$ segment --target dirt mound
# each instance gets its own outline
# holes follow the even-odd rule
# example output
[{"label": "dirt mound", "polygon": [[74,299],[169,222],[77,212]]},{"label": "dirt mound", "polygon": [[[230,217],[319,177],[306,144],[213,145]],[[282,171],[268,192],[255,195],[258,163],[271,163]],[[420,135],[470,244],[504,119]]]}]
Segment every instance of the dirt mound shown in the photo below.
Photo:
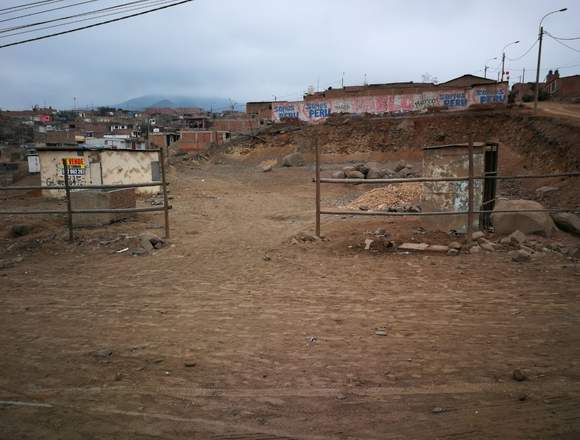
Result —
[{"label": "dirt mound", "polygon": [[419,183],[410,183],[406,184],[392,184],[388,186],[373,189],[363,194],[345,207],[349,209],[359,209],[362,207],[367,207],[371,210],[384,210],[389,208],[400,209],[419,202],[422,192],[422,185]]}]

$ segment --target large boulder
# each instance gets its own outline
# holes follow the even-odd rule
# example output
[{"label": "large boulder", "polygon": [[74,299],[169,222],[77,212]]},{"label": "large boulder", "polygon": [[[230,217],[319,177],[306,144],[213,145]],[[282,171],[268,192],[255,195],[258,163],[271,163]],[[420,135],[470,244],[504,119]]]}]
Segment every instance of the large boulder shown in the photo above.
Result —
[{"label": "large boulder", "polygon": [[296,152],[288,155],[283,158],[282,162],[282,166],[287,167],[300,167],[305,165],[305,160],[302,154],[298,152]]},{"label": "large boulder", "polygon": [[345,172],[346,177],[352,179],[365,179],[365,175],[361,172],[356,170],[352,170]]},{"label": "large boulder", "polygon": [[369,179],[382,179],[385,175],[385,170],[372,167],[371,166],[366,174],[366,178]]},{"label": "large boulder", "polygon": [[397,163],[397,164],[394,169],[394,172],[397,173],[404,169],[408,167],[408,165],[405,161],[401,160]]},{"label": "large boulder", "polygon": [[529,200],[517,200],[499,199],[495,206],[491,217],[496,233],[508,235],[518,230],[525,234],[537,234],[549,237],[556,229],[554,222],[548,213],[544,212],[495,212],[499,211],[526,210],[541,210],[545,208],[539,203]]},{"label": "large boulder", "polygon": [[552,214],[552,218],[557,226],[564,231],[580,236],[580,217],[572,213],[558,213]]},{"label": "large boulder", "polygon": [[360,163],[353,166],[354,170],[358,171],[365,175],[369,172],[369,168],[366,164],[362,163]]}]

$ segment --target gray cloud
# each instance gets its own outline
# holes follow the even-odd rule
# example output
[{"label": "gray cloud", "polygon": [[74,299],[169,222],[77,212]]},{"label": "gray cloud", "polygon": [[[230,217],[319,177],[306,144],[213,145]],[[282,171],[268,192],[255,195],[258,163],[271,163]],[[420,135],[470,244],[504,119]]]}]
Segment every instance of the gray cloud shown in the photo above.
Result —
[{"label": "gray cloud", "polygon": [[[481,74],[486,59],[498,56],[506,43],[519,39],[521,43],[508,49],[509,58],[516,58],[532,45],[536,37],[539,18],[548,11],[567,6],[569,11],[549,17],[545,23],[546,29],[559,36],[579,36],[580,8],[570,0],[557,4],[550,0],[510,1],[491,0],[486,2],[452,0],[432,1],[331,0],[282,2],[266,0],[199,0],[184,6],[123,22],[34,43],[0,50],[0,108],[19,108],[45,103],[62,108],[71,107],[75,95],[81,105],[113,104],[144,94],[181,94],[190,96],[231,98],[238,101],[271,99],[273,95],[295,99],[310,86],[339,86],[342,71],[347,84],[361,84],[366,73],[369,82],[418,81],[426,71],[443,81],[465,73]],[[546,69],[574,65],[579,66],[561,69],[564,75],[580,73],[580,55],[546,38],[542,67]],[[518,79],[523,67],[527,70],[526,78],[531,81],[537,53],[535,48],[521,60],[507,63],[513,79]],[[567,42],[580,50],[580,40]],[[113,4],[114,0],[102,0],[103,6]],[[491,62],[492,68],[497,69],[497,63]]]}]

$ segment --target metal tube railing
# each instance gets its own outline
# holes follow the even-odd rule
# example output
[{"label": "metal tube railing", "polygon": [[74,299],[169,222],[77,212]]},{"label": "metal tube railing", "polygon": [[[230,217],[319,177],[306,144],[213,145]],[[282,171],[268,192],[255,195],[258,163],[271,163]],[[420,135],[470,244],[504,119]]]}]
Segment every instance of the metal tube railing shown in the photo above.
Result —
[{"label": "metal tube railing", "polygon": [[[119,189],[132,188],[145,187],[162,186],[164,182],[160,181],[155,181],[153,182],[149,182],[133,184],[125,184],[103,185],[77,185],[71,186],[71,190],[84,189]],[[36,186],[20,186],[0,187],[0,191],[17,191],[24,190],[28,191],[33,190],[65,190],[67,186],[61,185],[48,186],[46,185],[38,185]]]},{"label": "metal tube railing", "polygon": [[[316,235],[320,236],[321,215],[362,216],[388,216],[395,217],[418,216],[443,216],[466,215],[468,220],[467,237],[468,243],[471,239],[471,230],[473,215],[494,213],[541,212],[552,213],[567,212],[580,213],[580,208],[568,209],[557,208],[551,209],[514,210],[475,210],[473,206],[474,195],[473,190],[473,181],[478,180],[485,180],[489,179],[502,180],[537,179],[545,178],[574,177],[580,176],[580,172],[570,172],[549,174],[502,176],[493,175],[483,176],[474,176],[473,157],[473,142],[469,141],[469,176],[461,177],[432,177],[398,178],[378,179],[320,178],[319,174],[320,166],[320,156],[318,139],[316,139],[315,149],[316,155],[316,176],[314,180],[316,185]],[[459,182],[464,181],[469,181],[468,196],[468,210],[464,211],[400,212],[376,211],[369,210],[363,211],[324,209],[320,208],[321,200],[320,184],[325,183],[348,184],[358,185],[363,184],[383,184],[381,185],[427,182]]]},{"label": "metal tube railing", "polygon": [[[69,233],[69,239],[71,242],[74,238],[73,214],[80,214],[131,213],[164,211],[164,220],[165,238],[169,238],[170,233],[169,224],[169,210],[173,208],[168,204],[167,186],[170,184],[166,181],[166,174],[164,156],[162,150],[156,150],[158,153],[162,180],[151,182],[125,184],[103,185],[70,185],[69,178],[69,170],[67,160],[63,159],[64,180],[65,184],[52,186],[46,185],[0,187],[0,191],[20,191],[43,190],[65,190],[66,210],[0,210],[0,215],[45,215],[60,214],[67,215],[67,225]],[[149,187],[153,187],[159,185],[162,189],[164,203],[160,206],[143,208],[93,209],[72,209],[71,191],[81,189],[119,189]]]}]

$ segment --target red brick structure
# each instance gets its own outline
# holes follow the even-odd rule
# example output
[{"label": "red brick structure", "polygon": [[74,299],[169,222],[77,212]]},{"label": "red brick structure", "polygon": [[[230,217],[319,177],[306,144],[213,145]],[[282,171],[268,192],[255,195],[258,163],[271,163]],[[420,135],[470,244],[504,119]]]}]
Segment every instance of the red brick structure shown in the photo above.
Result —
[{"label": "red brick structure", "polygon": [[[219,118],[211,120],[211,129],[218,131],[226,131],[234,133],[250,133],[260,128],[261,124],[261,120],[258,118],[243,118],[245,119],[237,118]],[[271,110],[270,115],[267,119],[271,118]]]},{"label": "red brick structure", "polygon": [[208,149],[210,145],[214,144],[219,145],[225,143],[230,137],[230,133],[225,131],[181,131],[179,140],[173,144],[178,151],[204,151]]},{"label": "red brick structure", "polygon": [[272,102],[248,102],[246,105],[246,113],[251,116],[256,117],[263,119],[271,119],[272,115]]},{"label": "red brick structure", "polygon": [[550,97],[566,99],[567,98],[580,98],[580,75],[576,75],[565,77],[560,77],[558,69],[553,72],[550,70],[547,76],[544,90],[547,92]]}]

